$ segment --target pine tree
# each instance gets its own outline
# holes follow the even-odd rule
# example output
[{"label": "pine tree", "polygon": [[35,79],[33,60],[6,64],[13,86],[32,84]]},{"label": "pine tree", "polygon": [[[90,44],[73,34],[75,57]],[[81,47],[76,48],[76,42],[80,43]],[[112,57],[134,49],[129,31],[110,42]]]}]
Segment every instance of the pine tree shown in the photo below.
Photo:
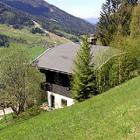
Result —
[{"label": "pine tree", "polygon": [[120,0],[106,0],[106,2],[104,5],[103,3],[101,15],[99,22],[97,26],[97,32],[96,32],[98,37],[99,37],[103,45],[109,45],[113,38],[113,34],[116,30],[118,24],[117,17],[118,15],[116,14],[119,8],[120,2]]},{"label": "pine tree", "polygon": [[110,45],[117,31],[118,27],[118,25],[122,25],[123,28],[122,33],[123,36],[127,36],[130,35],[130,26],[132,14],[132,11],[134,7],[137,3],[138,0],[106,0],[106,3],[102,5],[102,10],[100,19],[96,29],[96,33],[100,39],[101,43],[104,45]]},{"label": "pine tree", "polygon": [[96,76],[94,66],[93,59],[91,51],[91,47],[88,42],[88,37],[86,37],[82,39],[81,47],[77,55],[77,57],[75,61],[75,67],[73,76],[72,87],[72,94],[75,99],[79,101],[83,101],[87,99],[96,94],[97,94],[96,85]]}]

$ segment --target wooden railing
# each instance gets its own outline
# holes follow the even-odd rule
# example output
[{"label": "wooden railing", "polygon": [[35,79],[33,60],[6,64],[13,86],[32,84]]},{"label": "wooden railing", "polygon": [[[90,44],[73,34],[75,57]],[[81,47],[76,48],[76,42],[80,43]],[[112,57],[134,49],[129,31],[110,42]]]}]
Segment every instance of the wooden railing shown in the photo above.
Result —
[{"label": "wooden railing", "polygon": [[45,83],[45,82],[41,84],[41,88],[46,91],[49,91],[54,93],[59,94],[63,96],[70,97],[70,87],[65,87],[60,85],[49,83]]}]

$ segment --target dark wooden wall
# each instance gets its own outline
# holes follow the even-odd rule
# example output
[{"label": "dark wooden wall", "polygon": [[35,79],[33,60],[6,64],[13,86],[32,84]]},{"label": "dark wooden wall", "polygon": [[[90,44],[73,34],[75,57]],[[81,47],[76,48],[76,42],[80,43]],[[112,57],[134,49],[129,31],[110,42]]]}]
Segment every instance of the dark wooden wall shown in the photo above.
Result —
[{"label": "dark wooden wall", "polygon": [[50,71],[46,70],[40,70],[41,72],[45,74],[46,78],[46,81],[44,83],[45,90],[49,91],[65,96],[70,97],[70,80],[71,76],[69,75],[57,72]]}]

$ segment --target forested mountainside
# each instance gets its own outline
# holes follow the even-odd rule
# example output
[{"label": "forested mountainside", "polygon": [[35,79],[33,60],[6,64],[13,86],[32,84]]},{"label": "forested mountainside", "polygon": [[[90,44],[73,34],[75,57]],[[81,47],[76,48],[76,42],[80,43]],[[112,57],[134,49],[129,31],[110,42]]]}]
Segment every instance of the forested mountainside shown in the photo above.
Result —
[{"label": "forested mountainside", "polygon": [[33,23],[31,19],[28,15],[21,12],[15,10],[7,5],[0,1],[0,23],[3,24],[17,25],[24,26],[29,26],[33,25]]},{"label": "forested mountainside", "polygon": [[[16,13],[20,11],[21,12],[33,18],[33,17],[43,25],[43,27],[49,31],[53,32],[57,34],[63,35],[63,32],[70,33],[70,34],[79,35],[87,33],[94,33],[95,29],[94,26],[87,22],[79,18],[73,16],[48,3],[43,0],[0,0],[3,3],[7,5],[12,8],[12,13]],[[12,17],[9,13],[10,18],[12,18]],[[17,18],[17,20],[21,20],[19,19]],[[1,8],[3,7],[2,5]]]}]

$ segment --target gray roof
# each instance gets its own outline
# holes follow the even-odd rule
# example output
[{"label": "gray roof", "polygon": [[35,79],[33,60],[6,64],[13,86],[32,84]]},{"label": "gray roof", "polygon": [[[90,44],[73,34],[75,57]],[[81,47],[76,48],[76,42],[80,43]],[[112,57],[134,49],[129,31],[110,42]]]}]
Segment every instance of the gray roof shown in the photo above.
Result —
[{"label": "gray roof", "polygon": [[[38,68],[41,69],[49,70],[54,71],[58,71],[64,73],[71,74],[73,72],[74,64],[74,60],[81,45],[73,43],[68,43],[70,44],[60,45],[53,48],[51,48],[47,50],[40,56],[35,60],[35,62]],[[102,57],[100,57],[102,54],[108,50],[109,50],[109,47],[101,46],[92,46],[92,51],[94,58],[94,62],[96,58],[97,60],[98,58],[98,62],[97,64],[98,66],[101,65]]]}]

